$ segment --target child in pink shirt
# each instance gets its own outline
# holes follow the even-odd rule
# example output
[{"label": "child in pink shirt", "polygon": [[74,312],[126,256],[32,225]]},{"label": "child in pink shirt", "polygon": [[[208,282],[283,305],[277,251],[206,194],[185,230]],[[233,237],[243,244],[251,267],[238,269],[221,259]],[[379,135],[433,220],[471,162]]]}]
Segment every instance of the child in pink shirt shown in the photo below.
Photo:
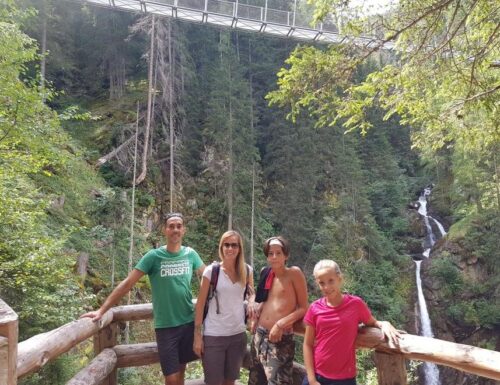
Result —
[{"label": "child in pink shirt", "polygon": [[313,274],[323,296],[311,304],[304,318],[306,328],[303,348],[304,360],[307,372],[302,385],[356,385],[356,369],[355,342],[359,324],[380,328],[389,339],[394,342],[399,338],[399,333],[388,321],[378,321],[374,318],[365,302],[359,297],[341,292],[343,276],[337,263],[331,260],[321,260],[315,265]]}]

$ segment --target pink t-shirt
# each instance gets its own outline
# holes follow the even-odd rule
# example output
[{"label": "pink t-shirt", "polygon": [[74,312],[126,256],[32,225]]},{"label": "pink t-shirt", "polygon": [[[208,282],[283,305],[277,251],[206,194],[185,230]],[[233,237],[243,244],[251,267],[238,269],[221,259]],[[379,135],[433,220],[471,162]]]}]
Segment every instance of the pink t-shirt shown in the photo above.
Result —
[{"label": "pink t-shirt", "polygon": [[345,293],[341,304],[334,307],[327,304],[324,297],[312,302],[304,318],[305,324],[315,327],[315,341],[313,350],[315,373],[330,379],[348,379],[356,376],[355,342],[359,324],[368,322],[371,317],[371,313],[365,302],[359,297]]}]

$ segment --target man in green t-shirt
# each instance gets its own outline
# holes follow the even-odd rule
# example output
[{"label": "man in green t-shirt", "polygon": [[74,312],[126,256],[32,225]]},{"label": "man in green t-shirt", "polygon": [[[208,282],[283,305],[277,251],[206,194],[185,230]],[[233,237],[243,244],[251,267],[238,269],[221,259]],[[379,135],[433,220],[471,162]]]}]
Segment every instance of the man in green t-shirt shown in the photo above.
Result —
[{"label": "man in green t-shirt", "polygon": [[135,284],[143,275],[147,274],[151,283],[153,308],[153,315],[160,361],[166,385],[183,385],[185,368],[187,363],[198,358],[193,351],[194,319],[191,288],[191,279],[194,271],[201,277],[205,268],[204,264],[196,251],[190,247],[182,246],[182,240],[186,230],[184,225],[183,216],[179,213],[171,213],[166,216],[163,231],[167,241],[166,245],[149,251],[141,259],[125,280],[116,287],[98,310],[86,313],[80,317],[90,317],[94,321],[98,321],[103,315],[108,310],[130,291]]}]

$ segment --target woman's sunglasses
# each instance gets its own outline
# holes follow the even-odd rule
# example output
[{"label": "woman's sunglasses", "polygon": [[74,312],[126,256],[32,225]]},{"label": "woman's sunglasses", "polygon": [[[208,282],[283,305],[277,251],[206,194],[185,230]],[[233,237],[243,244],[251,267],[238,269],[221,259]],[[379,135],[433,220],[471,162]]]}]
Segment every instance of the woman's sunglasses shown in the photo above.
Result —
[{"label": "woman's sunglasses", "polygon": [[237,243],[223,243],[223,247],[228,248],[235,248],[233,249],[239,248],[239,244]]}]

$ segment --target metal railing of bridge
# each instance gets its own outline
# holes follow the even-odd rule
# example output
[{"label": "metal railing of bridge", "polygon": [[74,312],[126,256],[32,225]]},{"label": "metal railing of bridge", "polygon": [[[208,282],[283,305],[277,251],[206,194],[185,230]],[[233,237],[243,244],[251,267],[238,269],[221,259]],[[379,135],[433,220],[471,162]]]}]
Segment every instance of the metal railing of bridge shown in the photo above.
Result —
[{"label": "metal railing of bridge", "polygon": [[[253,4],[239,0],[230,1],[224,0],[158,0],[154,1],[144,0],[79,0],[85,3],[139,13],[150,13],[167,17],[172,17],[191,22],[205,23],[248,31],[301,40],[331,43],[341,43],[349,39],[360,45],[371,47],[380,45],[380,39],[373,37],[348,37],[340,33],[336,25],[331,21],[313,24],[312,19],[312,6],[295,1],[291,2],[279,2],[279,0],[250,0]],[[386,43],[383,49],[392,49],[393,45]]]}]

